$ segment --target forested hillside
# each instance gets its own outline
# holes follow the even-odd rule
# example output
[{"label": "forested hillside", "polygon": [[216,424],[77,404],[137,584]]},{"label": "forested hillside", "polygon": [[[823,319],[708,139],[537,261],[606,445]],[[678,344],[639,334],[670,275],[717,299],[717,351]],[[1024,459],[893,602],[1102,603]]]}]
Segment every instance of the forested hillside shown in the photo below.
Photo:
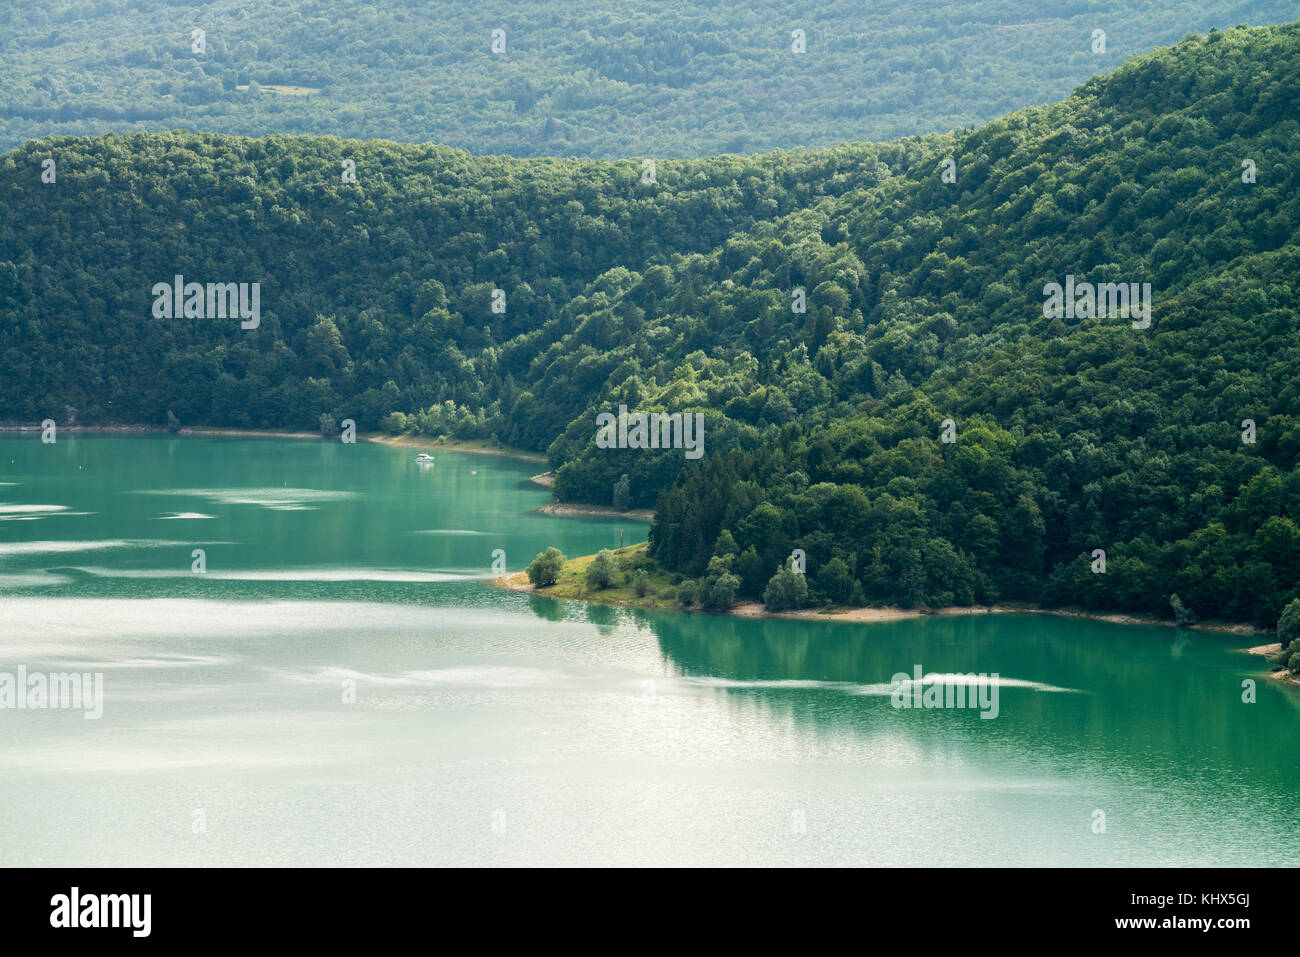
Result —
[{"label": "forested hillside", "polygon": [[[1300,394],[1297,382],[1300,27],[1215,32],[1138,59],[1053,106],[1022,111],[976,130],[875,146],[655,164],[479,158],[449,149],[318,138],[153,134],[36,141],[0,159],[0,340],[0,419],[123,420],[311,428],[321,413],[391,429],[498,438],[551,454],[561,497],[608,502],[625,472],[633,505],[659,504],[651,551],[667,567],[696,577],[717,554],[755,598],[792,547],[805,549],[813,594],[831,599],[940,604],[1016,599],[1169,613],[1174,592],[1185,614],[1275,623],[1282,603],[1300,593]],[[707,454],[597,449],[595,415],[618,407],[704,413]],[[150,289],[177,273],[194,282],[261,282],[261,325],[244,331],[237,319],[155,319]],[[1045,318],[1044,286],[1067,280],[1152,284],[1150,326],[1134,329],[1133,316]],[[1106,550],[1106,574],[1093,573],[1093,549]],[[41,181],[45,158],[56,160],[56,182]],[[342,182],[343,160],[354,161],[357,183]]]},{"label": "forested hillside", "polygon": [[[572,339],[573,330],[599,327],[608,304],[644,282],[640,272],[681,255],[707,253],[762,220],[814,204],[820,198],[883,180],[900,161],[914,145],[657,164],[652,184],[639,164],[477,157],[443,148],[312,138],[245,139],[195,134],[111,134],[103,138],[39,140],[0,159],[0,204],[16,214],[0,222],[0,363],[6,374],[0,418],[30,418],[75,407],[84,420],[165,421],[169,409],[187,423],[314,427],[321,412],[338,412],[374,429],[389,412],[433,409],[424,430],[466,436],[500,430],[513,443],[543,450],[598,391],[609,369],[581,361],[592,349]],[[237,322],[153,318],[151,287],[178,274],[197,282],[259,282],[261,325],[246,333]],[[546,350],[562,338],[566,375],[561,383],[547,381]],[[600,347],[618,346],[619,327],[608,325]],[[354,163],[357,184],[342,183],[343,161]],[[42,162],[54,158],[54,183],[42,182]],[[505,292],[504,313],[492,312],[493,290]],[[535,380],[537,401],[520,389]]]},{"label": "forested hillside", "polygon": [[[740,5],[684,0],[668,4],[492,0],[469,4],[450,0],[283,0],[253,6],[236,0],[54,0],[0,6],[0,150],[49,135],[181,129],[259,136],[277,133],[335,135],[446,145],[484,154],[662,158],[826,146],[974,126],[1018,108],[1055,100],[1089,77],[1193,31],[1284,22],[1296,16],[1292,0],[1022,0],[970,0],[961,4],[836,0],[792,4],[755,0]],[[1105,48],[1094,51],[1094,30],[1105,31]],[[795,53],[795,30],[802,30],[803,53]]]}]

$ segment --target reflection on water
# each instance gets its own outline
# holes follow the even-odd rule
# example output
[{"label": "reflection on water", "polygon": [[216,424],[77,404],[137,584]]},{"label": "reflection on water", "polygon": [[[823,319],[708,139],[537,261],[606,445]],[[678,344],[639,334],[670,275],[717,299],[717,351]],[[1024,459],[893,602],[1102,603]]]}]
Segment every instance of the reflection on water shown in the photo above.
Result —
[{"label": "reflection on water", "polygon": [[[1034,615],[952,617],[856,624],[637,611],[500,591],[482,579],[498,546],[517,569],[549,543],[577,555],[644,531],[644,524],[537,514],[548,494],[525,480],[533,464],[440,453],[437,469],[418,469],[405,450],[340,444],[153,439],[82,439],[53,447],[0,439],[3,507],[35,520],[0,524],[0,668],[104,673],[105,711],[99,721],[56,710],[0,711],[0,860],[10,864],[927,864],[1296,864],[1288,825],[1299,793],[1297,695],[1260,679],[1257,704],[1242,703],[1242,686],[1260,663],[1234,652],[1243,639]],[[889,693],[894,675],[918,668],[997,688],[1001,705],[994,721],[973,710],[894,709]],[[202,496],[202,537],[157,536],[157,518],[184,513]],[[206,548],[208,572],[191,573],[191,551]],[[1093,833],[1095,811],[1105,811],[1107,832]]]}]

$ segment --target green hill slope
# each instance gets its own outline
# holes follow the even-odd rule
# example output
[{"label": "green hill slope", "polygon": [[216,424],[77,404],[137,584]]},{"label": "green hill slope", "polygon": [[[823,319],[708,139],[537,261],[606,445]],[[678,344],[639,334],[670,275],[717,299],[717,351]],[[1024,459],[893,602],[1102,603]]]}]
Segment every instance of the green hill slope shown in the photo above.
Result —
[{"label": "green hill slope", "polygon": [[[639,164],[478,159],[457,151],[317,138],[245,139],[175,134],[39,141],[0,158],[0,203],[17,214],[0,223],[0,417],[35,420],[76,406],[83,418],[245,425],[311,427],[322,412],[374,426],[500,439],[550,453],[561,497],[610,502],[617,478],[628,473],[631,505],[659,504],[651,551],[668,568],[697,576],[715,554],[730,555],[742,595],[757,596],[791,548],[804,548],[816,596],[933,604],[1016,599],[1169,613],[1171,593],[1195,614],[1271,623],[1300,585],[1300,420],[1297,341],[1300,27],[1215,32],[1136,60],[1053,106],[1020,112],[971,132],[866,147],[658,164],[648,183]],[[677,450],[635,451],[597,448],[596,415],[619,407],[704,414],[707,453],[696,463]],[[245,331],[236,319],[155,319],[150,290],[179,272],[190,282],[261,282],[261,325]],[[1151,284],[1150,325],[1134,329],[1134,316],[1044,316],[1045,285],[1077,281]],[[42,158],[56,158],[57,182],[40,182]],[[343,159],[354,159],[358,184],[341,183]],[[1094,548],[1106,551],[1106,574],[1092,572]],[[505,313],[492,312],[493,289],[505,292]],[[797,288],[806,294],[806,312],[791,311]]]}]

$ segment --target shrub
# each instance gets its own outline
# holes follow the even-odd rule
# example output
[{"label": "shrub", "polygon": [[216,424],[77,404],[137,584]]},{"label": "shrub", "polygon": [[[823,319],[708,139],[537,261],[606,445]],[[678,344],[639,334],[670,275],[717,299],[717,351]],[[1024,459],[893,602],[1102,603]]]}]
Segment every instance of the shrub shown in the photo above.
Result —
[{"label": "shrub", "polygon": [[608,588],[613,584],[614,576],[617,571],[617,558],[610,549],[602,549],[586,568],[585,580],[588,587],[594,589],[601,589]]},{"label": "shrub", "polygon": [[612,496],[613,506],[616,510],[623,511],[627,510],[630,504],[630,486],[628,474],[623,474],[619,480],[614,484]]},{"label": "shrub", "polygon": [[740,582],[739,576],[729,573],[724,573],[711,580],[705,598],[706,607],[717,610],[727,610],[735,605]]},{"label": "shrub", "polygon": [[1300,645],[1294,644],[1300,637],[1300,599],[1295,599],[1288,604],[1282,612],[1277,625],[1277,637],[1284,651],[1300,651]]},{"label": "shrub", "polygon": [[842,559],[835,557],[825,564],[816,577],[817,588],[831,603],[843,605],[852,603],[855,582],[848,566]]},{"label": "shrub", "polygon": [[780,567],[770,580],[763,594],[764,605],[771,611],[781,611],[804,607],[808,601],[808,588],[805,576],[796,572],[787,564]]},{"label": "shrub", "polygon": [[547,547],[545,553],[539,553],[527,568],[526,572],[530,582],[536,587],[543,587],[555,584],[566,560],[564,556],[556,547]]},{"label": "shrub", "polygon": [[698,592],[696,583],[691,580],[684,580],[679,587],[678,596],[680,603],[685,606],[691,606],[696,600]]},{"label": "shrub", "polygon": [[1196,621],[1196,617],[1192,611],[1186,607],[1177,593],[1175,593],[1170,596],[1169,602],[1174,614],[1174,618],[1176,625],[1182,627],[1191,625]]}]

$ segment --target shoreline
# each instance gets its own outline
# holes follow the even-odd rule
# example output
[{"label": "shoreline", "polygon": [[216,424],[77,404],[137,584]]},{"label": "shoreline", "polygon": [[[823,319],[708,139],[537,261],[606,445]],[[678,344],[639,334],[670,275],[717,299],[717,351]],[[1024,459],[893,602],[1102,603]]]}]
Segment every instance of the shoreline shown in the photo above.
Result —
[{"label": "shoreline", "polygon": [[[1280,683],[1296,688],[1300,688],[1300,673],[1294,673],[1284,667],[1270,672],[1267,677]],[[1266,656],[1270,657],[1281,653],[1282,647],[1281,642],[1274,642],[1240,650],[1245,653],[1253,655]]]},{"label": "shoreline", "polygon": [[[144,435],[206,436],[240,438],[268,438],[323,441],[338,438],[321,436],[318,432],[208,427],[184,427],[174,432],[165,426],[137,425],[100,426],[67,425],[58,427],[60,432]],[[358,433],[358,441],[394,447],[488,455],[533,462],[547,462],[546,456],[507,446],[488,440],[465,440],[425,441],[425,437],[409,434],[395,436],[378,433]],[[619,511],[609,507],[587,503],[552,501],[534,511],[562,517],[604,516],[651,522],[654,518],[653,509]],[[40,425],[0,423],[0,434],[11,433],[42,432]],[[552,487],[554,472],[548,471],[530,477],[529,481],[548,489]]]},{"label": "shoreline", "polygon": [[[567,558],[555,583],[539,589],[530,583],[524,570],[493,578],[493,585],[509,590],[562,600],[640,609],[728,615],[743,618],[778,618],[799,620],[868,623],[931,617],[992,614],[1036,614],[1101,621],[1117,624],[1179,628],[1175,622],[1141,614],[1115,611],[1091,611],[1075,608],[1051,608],[1011,602],[986,606],[962,606],[901,608],[897,606],[861,606],[768,611],[760,601],[742,601],[727,610],[707,609],[697,604],[682,605],[676,591],[683,576],[669,574],[647,558],[648,543],[643,542],[612,549],[624,569],[623,581],[593,592],[586,587],[584,574],[595,555]],[[1270,636],[1274,633],[1243,622],[1207,621],[1183,628],[1244,636]],[[649,574],[644,595],[637,595],[628,578],[638,568]],[[1259,645],[1249,651],[1264,655],[1271,645]]]},{"label": "shoreline", "polygon": [[[587,503],[554,501],[535,510],[545,514],[561,516],[596,516],[622,518],[626,520],[654,522],[654,509],[639,509],[619,510],[609,506]],[[554,486],[555,472],[551,470],[530,477],[529,481],[550,490]]]},{"label": "shoreline", "polygon": [[[581,597],[559,593],[548,594],[549,588],[539,589],[527,581],[526,572],[521,571],[492,579],[495,585],[509,590],[567,601],[607,605],[653,611],[673,611],[722,615],[745,618],[761,618],[864,623],[904,620],[931,617],[953,617],[967,615],[1031,614],[1083,619],[1127,625],[1143,625],[1176,628],[1176,623],[1119,612],[1089,612],[1076,609],[1013,605],[928,607],[908,609],[895,606],[864,606],[840,607],[828,611],[813,608],[770,612],[758,601],[739,602],[729,610],[707,609],[700,606],[610,599],[588,596]],[[1207,631],[1220,634],[1265,635],[1271,633],[1248,624],[1212,622],[1183,627],[1189,630]],[[1241,651],[1262,654],[1253,648]]]},{"label": "shoreline", "polygon": [[367,433],[363,435],[359,434],[359,438],[370,443],[398,447],[406,447],[432,451],[449,451],[491,455],[535,462],[546,462],[546,456],[503,445],[490,440],[451,440],[441,441],[407,433],[396,436],[379,433]]},{"label": "shoreline", "polygon": [[[1088,619],[1119,624],[1178,627],[1174,622],[1127,612],[1093,612],[1069,608],[1045,608],[1027,605],[961,606],[904,609],[896,606],[864,606],[770,612],[759,602],[741,602],[726,611],[706,609],[660,598],[630,600],[567,594],[536,589],[521,571],[492,579],[495,586],[556,599],[621,607],[731,615],[746,618],[775,618],[866,623],[925,617],[983,614],[1039,614]],[[326,440],[315,432],[228,428],[184,427],[174,432],[165,426],[143,425],[64,425],[59,430],[80,433],[129,434],[171,434],[183,436],[241,437]],[[484,440],[423,441],[423,437],[406,434],[395,436],[376,433],[358,434],[359,440],[375,444],[490,455],[544,463],[547,457]],[[618,511],[609,507],[585,503],[552,501],[534,511],[559,517],[603,516],[653,522],[653,510]],[[1212,621],[1181,627],[1223,634],[1268,635],[1273,633],[1249,624]],[[41,432],[41,426],[0,422],[0,433]],[[1244,653],[1263,656],[1279,653],[1281,647],[1274,643],[1239,649]],[[1300,677],[1284,670],[1269,673],[1269,677],[1300,688]],[[554,472],[548,471],[530,477],[530,482],[550,488]],[[595,556],[582,556],[565,562],[588,561]]]},{"label": "shoreline", "polygon": [[[337,436],[321,436],[319,432],[196,426],[184,427],[174,431],[165,426],[132,424],[134,425],[58,425],[59,432],[119,434],[154,434],[188,436],[201,436],[335,440]],[[506,446],[487,440],[425,440],[421,437],[408,434],[393,436],[380,433],[358,433],[358,441],[383,445],[495,455],[531,461],[546,462],[545,456]],[[40,425],[4,423],[0,425],[0,433],[42,432]]]},{"label": "shoreline", "polygon": [[650,510],[635,510],[621,511],[608,507],[581,503],[563,502],[553,502],[534,510],[544,514],[560,516],[598,516],[622,518],[627,520],[652,522],[654,518],[654,512]]}]

